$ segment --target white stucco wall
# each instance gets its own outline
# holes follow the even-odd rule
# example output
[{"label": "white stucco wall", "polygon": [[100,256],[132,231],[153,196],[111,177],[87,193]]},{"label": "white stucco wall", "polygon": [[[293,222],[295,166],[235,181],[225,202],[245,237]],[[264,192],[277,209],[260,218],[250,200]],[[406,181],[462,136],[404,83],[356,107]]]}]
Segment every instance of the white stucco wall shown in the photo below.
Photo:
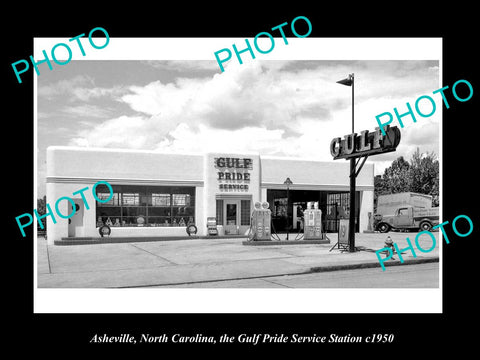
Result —
[{"label": "white stucco wall", "polygon": [[[269,188],[284,188],[283,183],[288,176],[293,183],[290,189],[309,189],[338,191],[349,191],[349,177],[350,165],[349,161],[344,160],[340,160],[328,162],[322,162],[310,160],[289,158],[278,158],[262,156],[262,186]],[[368,190],[373,190],[373,164],[366,162],[356,180],[356,187],[357,191]]]},{"label": "white stucco wall", "polygon": [[202,181],[203,173],[202,154],[168,154],[150,151],[87,148],[75,147],[53,147],[47,148],[47,177],[67,177],[72,179],[79,178],[122,180],[135,181],[145,181],[150,180],[159,181],[166,180],[175,181],[181,179],[187,181]]}]

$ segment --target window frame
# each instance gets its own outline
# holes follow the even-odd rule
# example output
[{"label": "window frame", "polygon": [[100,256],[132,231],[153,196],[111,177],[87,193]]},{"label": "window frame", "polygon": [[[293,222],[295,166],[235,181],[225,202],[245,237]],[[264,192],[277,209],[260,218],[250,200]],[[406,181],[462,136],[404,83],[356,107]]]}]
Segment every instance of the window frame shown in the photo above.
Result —
[{"label": "window frame", "polygon": [[[196,188],[193,186],[165,186],[143,185],[112,185],[114,195],[111,201],[104,203],[96,201],[96,227],[106,223],[109,218],[113,226],[118,227],[182,227],[191,224],[195,224],[196,210],[195,202]],[[96,193],[102,196],[109,195],[108,189],[98,186],[96,189]],[[138,222],[140,216],[145,220]],[[124,199],[129,199],[127,204]],[[98,196],[101,199],[106,198]],[[116,213],[111,215],[107,213]]]}]

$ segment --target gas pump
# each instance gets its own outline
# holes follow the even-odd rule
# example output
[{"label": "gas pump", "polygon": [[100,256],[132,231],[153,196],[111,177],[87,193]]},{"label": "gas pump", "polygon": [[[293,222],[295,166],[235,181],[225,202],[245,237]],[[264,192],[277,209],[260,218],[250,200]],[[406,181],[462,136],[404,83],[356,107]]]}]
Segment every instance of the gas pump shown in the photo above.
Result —
[{"label": "gas pump", "polygon": [[321,215],[322,213],[320,209],[318,209],[318,202],[309,202],[307,204],[307,208],[304,212],[304,239],[309,240],[322,239],[322,230]]},{"label": "gas pump", "polygon": [[271,240],[271,210],[269,210],[269,203],[267,202],[260,203],[259,201],[254,204],[254,209],[252,213],[251,220],[251,228],[252,236],[251,240]]},{"label": "gas pump", "polygon": [[207,225],[208,235],[212,236],[213,235],[218,235],[218,231],[217,227],[216,218],[214,217],[207,217]]}]

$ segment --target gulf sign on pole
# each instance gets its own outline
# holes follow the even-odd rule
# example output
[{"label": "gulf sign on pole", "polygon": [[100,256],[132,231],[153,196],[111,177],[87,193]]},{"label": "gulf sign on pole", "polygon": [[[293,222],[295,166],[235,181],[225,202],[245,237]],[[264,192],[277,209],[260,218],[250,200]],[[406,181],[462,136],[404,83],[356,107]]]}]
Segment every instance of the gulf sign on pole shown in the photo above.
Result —
[{"label": "gulf sign on pole", "polygon": [[385,136],[378,126],[375,131],[371,133],[367,130],[361,131],[360,135],[356,133],[345,135],[343,140],[339,136],[331,140],[330,147],[330,151],[334,160],[341,159],[347,159],[380,154],[395,151],[400,141],[401,137],[400,131],[396,126],[392,127],[388,126],[384,127]]}]

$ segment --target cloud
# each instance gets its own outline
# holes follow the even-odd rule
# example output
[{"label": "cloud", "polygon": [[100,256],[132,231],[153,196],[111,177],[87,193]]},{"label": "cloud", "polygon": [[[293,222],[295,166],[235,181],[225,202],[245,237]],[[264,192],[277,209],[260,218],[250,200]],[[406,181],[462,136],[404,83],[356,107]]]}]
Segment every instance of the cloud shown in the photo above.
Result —
[{"label": "cloud", "polygon": [[196,61],[182,60],[164,60],[160,61],[145,61],[145,63],[157,69],[166,70],[170,72],[176,72],[184,74],[185,70],[194,71],[195,73],[202,72],[207,72],[209,73],[214,72],[218,72],[219,67],[216,61],[210,60],[200,60]]},{"label": "cloud", "polygon": [[122,117],[109,120],[95,126],[94,131],[90,129],[80,131],[77,137],[72,138],[69,145],[76,146],[132,148],[136,149],[140,149],[148,145],[148,139],[151,134],[151,128],[146,118],[138,117],[120,116]]},{"label": "cloud", "polygon": [[59,96],[63,96],[66,94],[72,95],[76,95],[81,99],[85,100],[84,93],[85,92],[81,90],[93,86],[94,86],[94,81],[91,77],[84,75],[79,75],[70,79],[60,80],[57,82],[46,85],[42,85],[40,80],[38,84],[37,95],[41,98],[48,100],[52,100]]},{"label": "cloud", "polygon": [[155,81],[145,86],[132,86],[128,88],[128,93],[122,96],[121,100],[130,106],[135,111],[151,116],[159,114],[178,115],[186,110],[186,106],[192,99],[200,89],[201,83],[197,80],[178,79],[176,83],[170,83],[164,84],[159,81]]},{"label": "cloud", "polygon": [[[357,132],[365,129],[372,130],[377,126],[375,116],[386,111],[393,112],[394,107],[403,108],[408,100],[412,105],[418,96],[429,93],[438,88],[438,68],[436,62],[352,61],[348,62],[318,61],[259,61],[229,65],[225,72],[206,76],[171,76],[167,80],[155,79],[145,85],[105,88],[87,87],[89,79],[83,79],[84,92],[76,91],[77,99],[86,99],[83,105],[70,108],[71,113],[89,112],[93,98],[114,94],[117,101],[131,110],[111,119],[91,125],[79,131],[69,143],[84,146],[153,149],[168,152],[182,151],[193,152],[206,151],[257,151],[263,154],[293,156],[328,161],[332,159],[328,148],[332,138],[351,133],[351,88],[335,83],[355,70],[355,128]],[[428,119],[406,125],[402,132],[402,141],[395,153],[378,155],[378,162],[382,163],[413,153],[416,146],[428,146],[424,151],[438,148],[438,125],[442,117],[440,112]],[[158,62],[155,66],[172,67],[174,62]],[[182,62],[184,68],[191,64],[196,62]],[[82,87],[81,79],[77,79],[77,87]]]},{"label": "cloud", "polygon": [[422,124],[413,124],[407,128],[405,128],[402,135],[405,139],[404,143],[410,145],[418,146],[419,144],[426,145],[434,145],[438,146],[439,140],[439,124],[434,122],[430,122]]},{"label": "cloud", "polygon": [[129,87],[129,93],[122,96],[121,100],[128,104],[134,110],[150,116],[159,115],[168,122],[174,118],[193,126],[199,123],[221,129],[238,129],[244,127],[264,127],[268,129],[281,129],[285,131],[293,131],[292,126],[303,118],[316,117],[321,120],[329,119],[331,115],[328,103],[328,86],[324,87],[306,73],[298,74],[278,71],[278,67],[271,69],[259,61],[237,66],[230,66],[227,72],[205,79],[178,78],[172,83],[163,83],[157,80],[143,87]]},{"label": "cloud", "polygon": [[61,109],[61,113],[66,115],[75,117],[80,118],[95,118],[106,119],[112,114],[112,110],[105,107],[106,106],[101,106],[89,104],[81,104],[83,105],[71,106],[66,106]]},{"label": "cloud", "polygon": [[156,146],[155,150],[167,152],[192,152],[215,151],[225,151],[225,148],[232,152],[252,151],[267,152],[271,152],[276,150],[279,143],[283,142],[282,135],[282,130],[269,130],[259,127],[246,127],[233,131],[222,129],[214,129],[200,124],[197,129],[193,129],[185,123],[180,123],[174,130],[169,133],[169,138],[161,142]]},{"label": "cloud", "polygon": [[59,98],[66,102],[70,103],[79,101],[84,102],[106,96],[113,97],[122,95],[125,91],[124,87],[119,86],[108,88],[103,88],[95,86],[95,81],[93,77],[85,75],[78,75],[72,78],[58,81],[50,84],[44,85],[39,82],[37,92],[38,98],[51,101],[58,101]]}]

